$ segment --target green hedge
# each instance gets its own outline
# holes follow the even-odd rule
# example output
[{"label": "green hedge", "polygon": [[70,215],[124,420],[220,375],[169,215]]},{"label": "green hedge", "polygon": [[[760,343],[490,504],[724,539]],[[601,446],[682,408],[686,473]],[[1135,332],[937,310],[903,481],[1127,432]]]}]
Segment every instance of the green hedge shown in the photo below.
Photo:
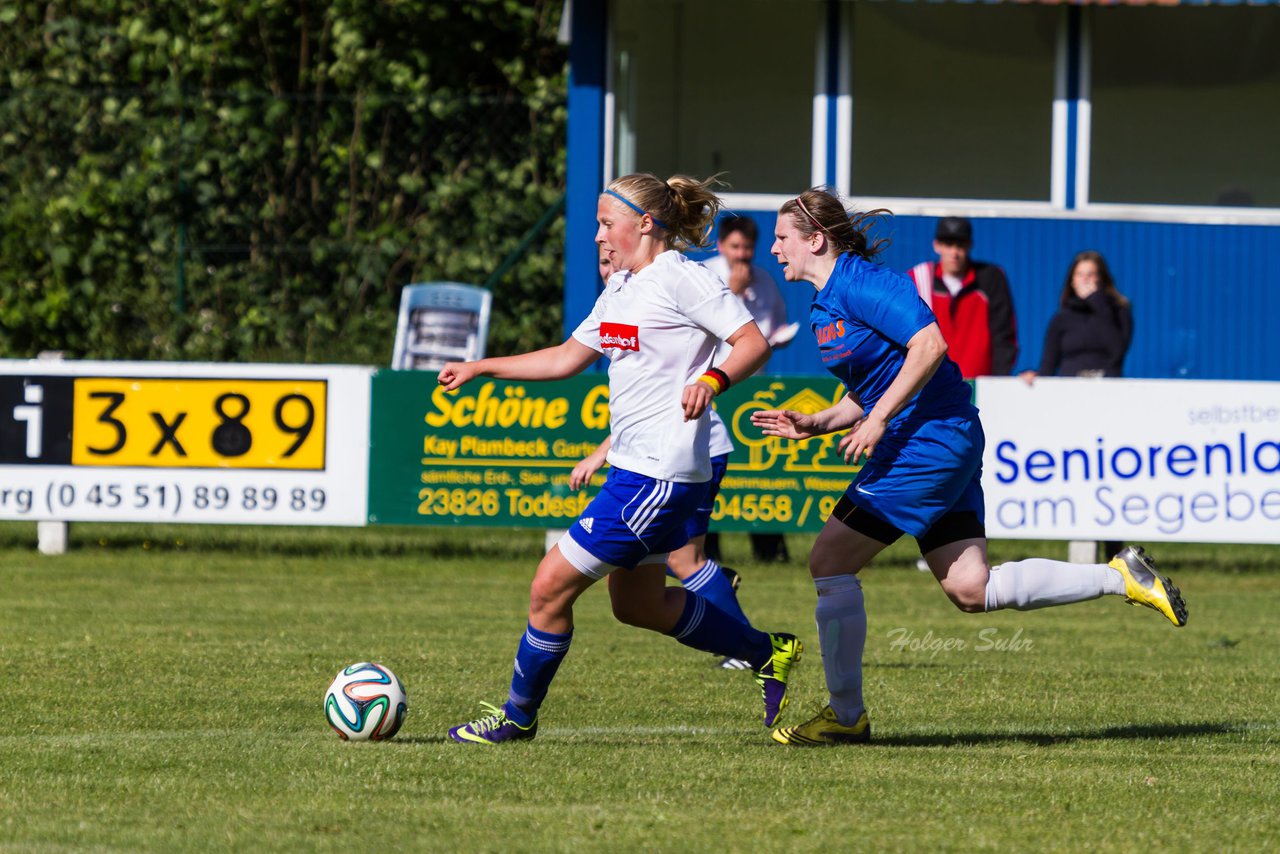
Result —
[{"label": "green hedge", "polygon": [[[270,0],[206,0],[189,3],[20,1],[0,9],[0,356],[24,358],[52,348],[80,358],[389,362],[400,289],[411,282],[446,280],[482,284],[564,189],[566,51],[556,40],[560,0],[417,0],[319,3]],[[558,219],[496,288],[491,354],[560,340],[563,225]]]}]

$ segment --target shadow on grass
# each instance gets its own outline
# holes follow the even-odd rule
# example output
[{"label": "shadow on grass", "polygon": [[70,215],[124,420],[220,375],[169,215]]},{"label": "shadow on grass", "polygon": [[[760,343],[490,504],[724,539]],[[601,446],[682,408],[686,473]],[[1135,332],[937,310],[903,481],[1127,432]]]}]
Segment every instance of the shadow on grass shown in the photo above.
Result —
[{"label": "shadow on grass", "polygon": [[397,735],[393,742],[399,743],[412,744],[450,744],[455,742],[445,734],[419,734],[415,735]]},{"label": "shadow on grass", "polygon": [[[947,734],[906,734],[874,737],[869,747],[971,747],[978,745],[1025,744],[1043,747],[1084,741],[1168,739],[1240,733],[1247,729],[1246,725],[1226,723],[1196,723],[1192,724],[1159,724],[1118,726],[1074,732],[974,732]],[[624,730],[590,733],[591,743],[641,747],[660,745],[675,742],[700,742],[724,739],[724,733],[710,733],[702,731],[629,733]],[[398,735],[393,741],[406,744],[454,744],[446,734],[430,734]],[[552,729],[542,742],[572,743],[580,739],[583,734],[570,731],[563,732]],[[773,750],[777,746],[767,739],[761,745]]]},{"label": "shadow on grass", "polygon": [[967,733],[873,736],[872,745],[911,747],[951,747],[1020,742],[1042,746],[1081,741],[1165,739],[1236,733],[1244,731],[1242,725],[1220,722],[1200,723],[1127,725],[1058,733],[1048,732],[971,732]]}]

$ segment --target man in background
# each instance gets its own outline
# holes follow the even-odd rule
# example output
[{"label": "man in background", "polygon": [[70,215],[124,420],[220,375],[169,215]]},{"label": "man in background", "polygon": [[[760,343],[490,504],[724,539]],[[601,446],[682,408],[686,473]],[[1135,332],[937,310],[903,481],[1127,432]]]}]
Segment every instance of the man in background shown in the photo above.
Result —
[{"label": "man in background", "polygon": [[948,347],[948,354],[958,365],[964,378],[971,379],[981,376],[1007,376],[1012,374],[1018,351],[1015,311],[1007,279],[1002,269],[994,264],[972,260],[972,225],[969,219],[961,217],[944,217],[938,221],[933,246],[938,261],[918,263],[909,273],[924,301],[932,308]]},{"label": "man in background", "polygon": [[[932,309],[947,345],[950,358],[957,363],[964,379],[973,379],[980,376],[1007,376],[1012,373],[1018,352],[1015,312],[1007,279],[1002,269],[994,264],[972,260],[972,221],[962,217],[944,217],[937,221],[933,246],[938,261],[919,263],[908,272],[921,297]],[[921,557],[915,564],[920,571],[930,571],[927,562]]]},{"label": "man in background", "polygon": [[768,272],[753,262],[758,238],[758,226],[752,218],[740,216],[730,216],[721,220],[717,240],[717,255],[703,264],[721,278],[733,293],[742,300],[759,327],[762,334],[775,350],[791,340],[798,328],[788,325],[785,304],[776,282]]},{"label": "man in background", "polygon": [[[773,277],[754,262],[759,227],[752,218],[740,216],[729,216],[721,219],[717,239],[717,256],[704,262],[705,266],[722,279],[733,293],[741,299],[756,322],[762,334],[775,350],[792,341],[799,328],[798,324],[788,324],[786,310],[781,293]],[[752,551],[756,559],[764,561],[787,561],[790,557],[782,533],[751,533]],[[709,531],[705,544],[707,554],[719,560],[718,535]]]}]

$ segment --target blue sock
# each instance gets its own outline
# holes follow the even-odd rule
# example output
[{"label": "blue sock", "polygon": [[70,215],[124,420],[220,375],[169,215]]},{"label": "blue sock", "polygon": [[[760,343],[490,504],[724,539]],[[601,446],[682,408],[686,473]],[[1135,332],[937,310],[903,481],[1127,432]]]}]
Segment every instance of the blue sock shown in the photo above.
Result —
[{"label": "blue sock", "polygon": [[749,623],[734,618],[694,592],[685,590],[685,607],[676,625],[667,633],[682,644],[702,651],[749,661],[757,670],[766,664],[772,655],[772,644],[769,635],[752,627]]},{"label": "blue sock", "polygon": [[693,591],[730,616],[745,624],[750,623],[741,608],[736,595],[728,578],[714,560],[708,559],[702,568],[682,582],[687,591]]},{"label": "blue sock", "polygon": [[522,727],[527,727],[536,719],[538,710],[561,663],[568,651],[573,633],[561,634],[540,631],[529,625],[518,646],[508,702],[503,707],[509,718]]}]

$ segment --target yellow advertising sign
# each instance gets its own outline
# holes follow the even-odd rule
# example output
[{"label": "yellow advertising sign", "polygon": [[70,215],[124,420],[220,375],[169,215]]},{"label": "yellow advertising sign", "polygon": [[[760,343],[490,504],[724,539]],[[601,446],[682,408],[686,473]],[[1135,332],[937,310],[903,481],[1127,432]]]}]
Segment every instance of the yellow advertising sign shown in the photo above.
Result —
[{"label": "yellow advertising sign", "polygon": [[72,463],[78,466],[324,470],[325,466],[327,381],[319,380],[181,379],[161,378],[95,377],[74,380]]},{"label": "yellow advertising sign", "polygon": [[[570,486],[573,468],[608,436],[609,427],[609,387],[603,375],[592,373],[545,384],[485,379],[448,393],[429,376],[417,371],[381,371],[374,377],[371,434],[369,516],[374,524],[429,524],[569,527],[585,510],[605,480],[607,471],[596,472],[588,485]],[[736,384],[715,400],[735,446],[710,517],[716,531],[819,531],[858,470],[844,461],[838,449],[838,433],[797,441],[764,435],[750,420],[753,412],[778,408],[816,414],[841,400],[845,389],[831,377],[753,377]]]}]

